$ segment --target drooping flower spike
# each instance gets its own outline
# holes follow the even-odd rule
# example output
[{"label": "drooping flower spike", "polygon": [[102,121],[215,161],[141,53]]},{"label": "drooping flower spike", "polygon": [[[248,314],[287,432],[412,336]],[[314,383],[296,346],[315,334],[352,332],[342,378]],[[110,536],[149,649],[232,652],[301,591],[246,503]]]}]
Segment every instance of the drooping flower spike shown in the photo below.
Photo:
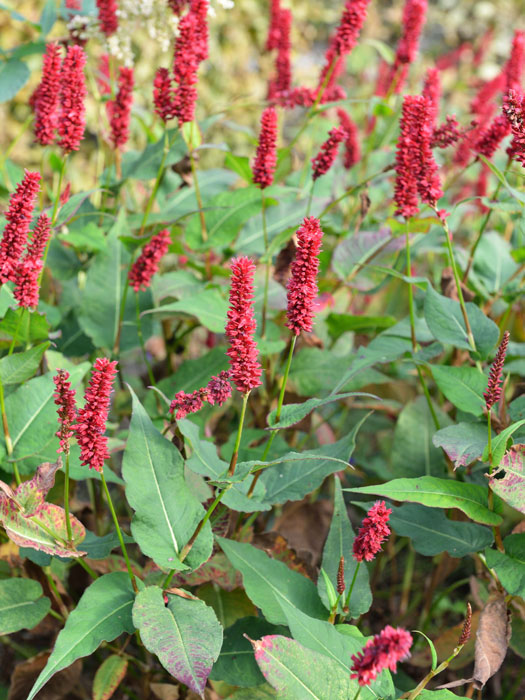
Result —
[{"label": "drooping flower spike", "polygon": [[319,256],[323,235],[319,220],[314,217],[304,218],[303,225],[297,230],[297,247],[295,259],[291,266],[291,275],[287,287],[287,320],[286,325],[295,335],[299,335],[301,331],[310,332],[313,326],[314,310],[314,303],[318,294],[317,275],[319,264]]},{"label": "drooping flower spike", "polygon": [[82,465],[87,465],[102,473],[104,461],[110,457],[107,447],[108,438],[104,434],[109,410],[112,387],[117,370],[117,361],[110,362],[107,358],[98,358],[95,362],[91,378],[84,396],[85,402],[84,406],[78,411],[77,420],[72,429],[80,448],[80,459]]},{"label": "drooping flower spike", "polygon": [[144,290],[150,285],[153,275],[157,272],[160,261],[167,251],[171,242],[171,237],[169,229],[163,229],[158,234],[154,235],[148,243],[144,247],[141,253],[130,269],[128,275],[128,280],[130,285],[135,291]]},{"label": "drooping flower spike", "polygon": [[239,392],[245,394],[261,384],[262,369],[258,357],[257,345],[254,339],[256,324],[254,316],[253,299],[254,295],[253,282],[255,270],[255,263],[247,257],[240,257],[232,260],[231,265],[231,281],[229,301],[230,305],[227,314],[228,320],[225,331],[231,347],[227,351],[231,368],[230,377]]},{"label": "drooping flower spike", "polygon": [[56,434],[59,439],[60,445],[57,452],[63,452],[68,455],[70,448],[70,440],[74,434],[72,427],[76,419],[76,412],[75,391],[71,389],[70,376],[68,372],[62,369],[59,369],[53,379],[56,389],[53,395],[55,403],[58,407],[57,411],[60,428]]},{"label": "drooping flower spike", "polygon": [[211,378],[206,387],[203,387],[191,393],[187,393],[182,391],[177,393],[170,405],[169,412],[175,414],[175,419],[178,420],[185,418],[188,414],[198,412],[202,407],[204,402],[214,405],[216,404],[220,406],[231,396],[232,391],[228,371],[222,371],[218,375]]},{"label": "drooping flower spike", "polygon": [[386,508],[385,501],[377,501],[369,510],[355,539],[353,545],[353,556],[355,560],[359,562],[366,561],[372,561],[381,549],[383,542],[387,539],[391,531],[387,524],[392,509]]},{"label": "drooping flower spike", "polygon": [[483,394],[486,404],[487,411],[500,400],[502,392],[501,386],[503,367],[508,346],[510,335],[509,331],[505,331],[497,352],[496,356],[492,364],[489,376],[487,389]]},{"label": "drooping flower spike", "polygon": [[18,267],[16,273],[16,285],[14,291],[14,296],[17,300],[20,308],[34,308],[38,306],[39,298],[39,282],[43,265],[42,258],[48,241],[51,234],[51,221],[47,215],[43,212],[40,216],[34,229],[32,238],[25,255]]},{"label": "drooping flower spike", "polygon": [[352,656],[351,678],[357,680],[360,686],[366,686],[376,679],[380,672],[387,668],[395,673],[397,669],[397,662],[410,657],[410,648],[413,642],[411,634],[403,628],[397,628],[387,625],[381,632],[368,641],[362,651]]},{"label": "drooping flower spike", "polygon": [[262,190],[272,184],[277,162],[277,154],[276,150],[277,136],[277,113],[274,107],[270,106],[264,110],[261,119],[261,125],[259,141],[253,166],[253,182],[259,185]]},{"label": "drooping flower spike", "polygon": [[106,104],[107,113],[109,118],[111,135],[110,136],[113,147],[121,149],[126,143],[129,136],[129,128],[133,98],[134,77],[132,68],[124,67],[120,67],[119,71],[118,86],[118,91],[114,100],[109,100]]},{"label": "drooping flower spike", "polygon": [[339,144],[343,142],[347,137],[347,131],[342,127],[333,127],[329,133],[329,137],[322,145],[317,155],[312,160],[312,166],[313,170],[312,175],[314,181],[329,171],[333,164],[337,155]]},{"label": "drooping flower spike", "polygon": [[39,144],[44,146],[54,143],[56,136],[56,130],[58,123],[58,114],[60,87],[61,57],[59,44],[51,43],[46,46],[43,62],[42,78],[37,90],[34,101],[35,121],[35,139]]},{"label": "drooping flower spike", "polygon": [[509,122],[504,114],[500,114],[496,116],[488,127],[480,133],[478,138],[474,145],[476,152],[488,158],[492,157],[505,137],[510,133],[511,129]]},{"label": "drooping flower spike", "polygon": [[68,48],[66,56],[62,62],[61,79],[60,108],[58,123],[58,132],[60,139],[58,143],[66,154],[79,149],[79,145],[84,136],[85,124],[85,97],[87,92],[85,84],[84,67],[86,63],[86,55],[83,49],[76,44]]}]

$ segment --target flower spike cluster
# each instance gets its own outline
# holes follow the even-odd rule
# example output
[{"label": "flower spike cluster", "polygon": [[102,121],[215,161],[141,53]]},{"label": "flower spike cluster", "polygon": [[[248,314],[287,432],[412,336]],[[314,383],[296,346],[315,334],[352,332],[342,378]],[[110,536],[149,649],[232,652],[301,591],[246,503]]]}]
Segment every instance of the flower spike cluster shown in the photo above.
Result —
[{"label": "flower spike cluster", "polygon": [[60,49],[57,43],[51,43],[46,46],[43,62],[42,77],[34,99],[35,123],[35,140],[41,145],[45,146],[54,142],[57,123],[60,86],[60,72],[61,60]]},{"label": "flower spike cluster", "polygon": [[229,371],[222,371],[218,375],[211,378],[206,387],[203,387],[191,393],[187,393],[182,391],[177,393],[170,405],[169,412],[175,414],[175,419],[178,420],[185,418],[189,413],[194,413],[198,411],[202,408],[204,402],[214,405],[216,404],[220,406],[231,396],[232,390],[229,378],[230,374]]},{"label": "flower spike cluster", "polygon": [[76,419],[76,412],[75,391],[71,389],[70,376],[66,370],[59,369],[53,379],[55,385],[54,402],[58,407],[57,411],[60,428],[56,435],[59,439],[60,445],[57,452],[63,452],[69,455],[70,445],[70,440],[74,434],[71,428]]},{"label": "flower spike cluster", "polygon": [[383,543],[388,537],[391,531],[387,524],[392,509],[386,508],[385,501],[377,501],[370,509],[362,522],[362,526],[354,540],[353,547],[353,555],[355,560],[359,562],[366,561],[372,561],[381,549]]},{"label": "flower spike cluster", "polygon": [[81,451],[80,458],[82,465],[86,465],[102,473],[104,461],[110,457],[107,447],[108,438],[104,436],[110,403],[110,397],[115,376],[117,372],[116,361],[111,362],[106,358],[98,358],[95,362],[91,378],[84,396],[85,404],[78,412],[76,423],[72,427]]},{"label": "flower spike cluster", "polygon": [[127,142],[129,135],[129,127],[133,97],[134,76],[132,68],[124,67],[119,68],[118,91],[114,100],[109,100],[106,104],[107,113],[109,118],[111,135],[110,137],[114,148],[122,148]]},{"label": "flower spike cluster", "polygon": [[141,253],[130,269],[128,275],[129,285],[137,292],[142,289],[144,290],[150,285],[153,275],[157,272],[160,261],[167,251],[171,242],[171,237],[169,229],[163,229],[158,234],[154,235],[144,247]]},{"label": "flower spike cluster", "polygon": [[116,0],[97,0],[96,3],[98,10],[99,21],[101,30],[107,37],[115,33],[118,27],[117,9],[117,4]]},{"label": "flower spike cluster", "polygon": [[397,663],[409,657],[413,639],[410,633],[402,628],[397,628],[387,625],[381,632],[368,641],[362,651],[352,656],[351,679],[356,678],[360,686],[366,686],[376,679],[380,672],[387,668],[395,673],[397,669]]},{"label": "flower spike cluster", "polygon": [[313,326],[314,310],[314,303],[318,293],[317,278],[319,263],[319,256],[323,235],[319,220],[314,217],[304,218],[303,225],[297,230],[297,249],[295,258],[291,266],[291,276],[287,286],[287,320],[286,325],[295,335],[299,335],[301,331],[311,332]]},{"label": "flower spike cluster", "polygon": [[40,216],[34,229],[32,238],[24,257],[17,267],[16,274],[16,284],[13,296],[17,299],[19,307],[26,308],[33,308],[38,306],[40,285],[39,282],[43,264],[42,258],[51,233],[51,221],[47,215],[43,212]]},{"label": "flower spike cluster", "polygon": [[487,411],[500,400],[502,391],[501,386],[503,367],[508,346],[510,335],[509,331],[505,331],[490,371],[487,390],[483,394],[486,404]]},{"label": "flower spike cluster", "polygon": [[253,261],[246,257],[240,257],[232,260],[231,267],[230,305],[227,314],[228,320],[225,331],[231,347],[227,351],[231,368],[230,377],[239,392],[245,394],[261,384],[262,369],[258,357],[257,345],[254,339],[256,324],[254,316],[253,301],[254,294],[253,283],[255,268]]},{"label": "flower spike cluster", "polygon": [[357,126],[345,110],[338,108],[337,113],[341,127],[343,128],[346,134],[344,142],[344,149],[343,164],[346,169],[352,168],[361,158],[361,151]]},{"label": "flower spike cluster", "polygon": [[332,166],[336,158],[339,146],[347,137],[347,131],[342,127],[335,127],[329,131],[329,137],[321,146],[319,153],[311,160],[313,171],[312,176],[314,181],[321,176],[327,173]]},{"label": "flower spike cluster", "polygon": [[276,144],[277,140],[277,113],[274,107],[270,106],[264,110],[261,119],[261,127],[259,141],[253,166],[253,182],[258,185],[263,189],[272,184],[277,162]]}]

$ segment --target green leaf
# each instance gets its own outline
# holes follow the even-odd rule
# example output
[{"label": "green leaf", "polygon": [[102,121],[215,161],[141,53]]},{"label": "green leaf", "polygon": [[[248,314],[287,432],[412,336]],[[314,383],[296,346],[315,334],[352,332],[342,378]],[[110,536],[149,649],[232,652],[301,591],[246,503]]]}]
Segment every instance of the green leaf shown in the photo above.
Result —
[{"label": "green leaf", "polygon": [[148,651],[156,654],[164,668],[173,676],[197,693],[203,695],[207,680],[214,662],[218,659],[223,639],[223,631],[212,609],[197,599],[191,600],[175,595],[168,595],[168,605],[164,604],[162,589],[151,585],[138,594],[133,609],[133,620]]},{"label": "green leaf", "polygon": [[[297,228],[302,220],[305,208],[305,201],[297,200],[295,195],[293,200],[281,198],[276,206],[267,207],[266,216],[268,240],[272,241],[274,237],[289,227]],[[260,255],[264,253],[264,239],[262,235],[263,228],[261,214],[259,213],[248,221],[243,227],[234,247],[235,251],[247,255]],[[279,197],[279,191],[283,188],[277,187],[276,192],[272,191],[271,196]]]},{"label": "green leaf", "polygon": [[510,595],[518,595],[525,599],[525,534],[514,534],[505,538],[504,543],[505,553],[492,549],[487,549],[485,553],[487,565],[495,570],[501,583]]},{"label": "green leaf", "polygon": [[218,289],[205,289],[189,297],[146,311],[142,316],[145,317],[152,315],[156,318],[171,318],[175,317],[184,318],[188,317],[197,319],[201,325],[216,333],[223,333],[226,325],[226,316],[228,304]]},{"label": "green leaf", "polygon": [[346,332],[376,332],[391,327],[397,323],[396,317],[390,316],[371,316],[343,314],[329,313],[326,319],[327,328],[332,338],[337,339]]},{"label": "green leaf", "polygon": [[452,692],[446,689],[441,689],[439,690],[423,690],[417,697],[421,700],[456,700],[460,699],[466,700],[465,696],[459,696]]},{"label": "green leaf", "polygon": [[414,502],[434,508],[456,508],[462,511],[475,522],[493,526],[498,525],[502,522],[501,516],[487,508],[487,489],[480,485],[464,483],[449,479],[442,479],[431,476],[424,476],[419,478],[401,478],[379,485],[349,488],[342,490],[357,493],[379,495],[392,500]]},{"label": "green leaf", "polygon": [[[82,543],[82,547],[86,552],[86,556],[90,559],[101,560],[106,559],[115,548],[121,546],[116,531],[111,532],[105,535],[100,537],[87,530],[85,539]],[[134,539],[122,532],[125,543],[134,543]]]},{"label": "green leaf", "polygon": [[436,432],[431,440],[436,447],[442,447],[453,462],[455,470],[461,466],[465,466],[482,456],[484,449],[487,444],[487,426],[483,424],[473,423],[465,423],[461,422],[457,424],[448,426]]},{"label": "green leaf", "polygon": [[[357,566],[357,562],[351,555],[355,535],[347,513],[339,478],[334,476],[334,509],[330,529],[323,549],[322,566],[326,572],[331,582],[336,582],[341,555],[345,558],[344,574],[345,590],[338,607],[338,613],[342,611]],[[353,618],[365,613],[369,610],[372,602],[372,595],[369,584],[369,578],[366,566],[360,566],[349,603],[350,612]],[[331,610],[324,581],[320,578],[317,584],[319,594],[326,607]]]},{"label": "green leaf", "polygon": [[292,606],[306,613],[312,617],[322,618],[326,617],[326,611],[319,598],[314,583],[297,572],[291,570],[282,562],[272,559],[264,552],[249,544],[234,541],[219,537],[217,541],[231,563],[243,575],[243,583],[247,594],[250,598],[262,611],[266,619],[273,624],[287,624],[287,620],[280,605],[280,601],[285,600]]},{"label": "green leaf", "polygon": [[53,650],[45,667],[37,679],[27,699],[32,700],[55,673],[71,665],[75,660],[92,654],[103,641],[112,641],[125,631],[131,635],[134,631],[131,613],[135,597],[127,573],[115,572],[99,577],[85,590],[77,606],[68,617],[64,627],[58,636]]},{"label": "green leaf", "polygon": [[499,465],[499,469],[504,471],[504,478],[494,479],[495,471],[489,481],[491,490],[499,496],[511,506],[522,513],[525,513],[525,445],[518,444],[511,447],[509,451],[505,453]]},{"label": "green leaf", "polygon": [[390,517],[390,524],[397,534],[410,538],[416,551],[424,556],[433,556],[445,551],[449,553],[452,557],[461,558],[471,553],[481,551],[492,544],[493,538],[492,532],[489,528],[471,523],[449,520],[442,511],[428,508],[418,505],[407,504],[400,507],[393,507],[393,511]]},{"label": "green leaf", "polygon": [[[495,437],[492,442],[492,463],[495,467],[499,465],[504,455],[507,448],[507,443],[515,431],[525,424],[525,419],[523,419],[509,426]],[[488,461],[489,457],[488,445],[487,443],[482,457],[483,461]]]},{"label": "green leaf", "polygon": [[39,341],[47,340],[50,327],[45,316],[37,312],[33,312],[29,314],[23,313],[24,309],[18,307],[16,310],[9,308],[6,313],[0,324],[0,340],[17,338],[17,346],[28,343],[34,344]]},{"label": "green leaf", "polygon": [[429,365],[437,385],[445,396],[449,400],[459,409],[477,416],[482,416],[485,404],[483,393],[487,388],[488,377],[476,368],[465,366],[455,366]]},{"label": "green leaf", "polygon": [[431,667],[434,671],[437,666],[437,653],[434,645],[427,635],[422,632],[418,630],[413,631],[423,636],[427,642],[429,646],[431,653],[432,659],[432,663]]},{"label": "green leaf", "polygon": [[355,695],[358,689],[357,681],[351,681],[348,673],[345,673],[335,661],[317,652],[308,649],[292,639],[277,635],[269,635],[253,643],[257,663],[266,679],[278,692],[280,697],[296,700],[347,700]]},{"label": "green leaf", "polygon": [[225,157],[224,166],[229,169],[235,172],[248,183],[251,184],[253,180],[253,176],[249,158],[246,156],[238,156],[228,152]]},{"label": "green leaf", "polygon": [[[323,567],[321,567],[320,572],[324,586],[328,603],[327,607],[330,611],[335,607],[338,597],[335,587],[327,573]],[[322,599],[323,597],[320,591],[320,584],[321,578],[318,581],[318,590]]]},{"label": "green leaf", "polygon": [[[157,142],[148,144],[142,152],[132,151],[128,151],[123,155],[122,162],[122,179],[131,178],[141,180],[150,180],[155,178],[161,164],[165,146],[165,139],[164,134]],[[180,132],[175,133],[175,130],[169,130],[168,134],[171,144],[165,163],[166,167],[180,161],[185,154],[187,149]],[[106,182],[107,173],[103,173],[101,177],[101,183]],[[149,221],[151,224],[151,216]]]},{"label": "green leaf", "polygon": [[188,541],[205,513],[204,509],[187,485],[184,478],[184,465],[181,455],[174,445],[157,431],[131,388],[133,407],[131,425],[123,459],[122,472],[126,487],[126,499],[135,512],[131,526],[133,536],[144,554],[152,558],[158,566],[180,570],[198,567],[208,559],[212,550],[212,536],[209,521],[204,527],[184,563],[179,561],[179,552]]},{"label": "green leaf", "polygon": [[333,395],[323,399],[312,398],[302,403],[292,404],[288,404],[282,407],[280,418],[276,423],[276,417],[277,409],[272,410],[267,419],[269,428],[282,429],[295,425],[317,408],[335,401],[342,400],[350,397],[363,396],[379,400],[377,396],[371,394],[359,392],[348,392],[343,394]]},{"label": "green leaf", "polygon": [[112,696],[125,676],[126,675],[128,663],[126,658],[115,654],[105,659],[101,665],[97,670],[93,682],[93,689],[92,694],[93,700],[109,700]]},{"label": "green leaf", "polygon": [[30,75],[29,69],[25,63],[16,58],[11,59],[0,62],[0,103],[9,101],[19,92],[29,79]]},{"label": "green leaf", "polygon": [[11,578],[0,581],[0,635],[6,635],[24,629],[32,629],[46,616],[51,606],[51,602],[48,597],[44,597],[41,585],[34,580],[22,578]]},{"label": "green leaf", "polygon": [[199,586],[197,593],[199,598],[213,609],[222,627],[226,628],[234,624],[240,618],[256,614],[255,607],[242,588],[236,588],[233,590],[226,590],[220,587],[216,581]]},{"label": "green leaf", "polygon": [[56,4],[55,0],[47,0],[44,5],[40,18],[40,25],[41,33],[43,37],[47,36],[55,23],[57,18]]},{"label": "green leaf", "polygon": [[50,345],[49,341],[38,345],[24,352],[14,354],[3,357],[0,361],[0,380],[4,386],[11,384],[19,384],[33,376],[40,364],[43,354]]}]

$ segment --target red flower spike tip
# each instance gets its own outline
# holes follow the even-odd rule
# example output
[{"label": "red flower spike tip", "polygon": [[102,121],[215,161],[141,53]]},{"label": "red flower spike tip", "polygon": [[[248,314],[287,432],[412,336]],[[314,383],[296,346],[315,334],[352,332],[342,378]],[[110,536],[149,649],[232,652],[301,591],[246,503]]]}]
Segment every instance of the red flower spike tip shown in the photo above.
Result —
[{"label": "red flower spike tip", "polygon": [[502,141],[510,132],[511,128],[504,114],[500,114],[494,118],[489,127],[481,132],[474,146],[476,152],[488,158],[492,157],[500,145]]},{"label": "red flower spike tip", "polygon": [[259,141],[253,166],[253,182],[258,185],[263,189],[272,184],[277,162],[276,144],[277,140],[277,113],[274,107],[270,106],[263,111],[261,119],[261,127]]},{"label": "red flower spike tip", "polygon": [[106,104],[106,108],[110,124],[111,140],[114,148],[122,148],[127,142],[129,135],[129,128],[133,98],[134,77],[132,68],[124,67],[119,68],[118,91],[114,100],[109,100]]},{"label": "red flower spike tip", "polygon": [[96,0],[96,3],[98,10],[99,21],[101,30],[107,37],[115,33],[118,27],[117,9],[117,4],[116,0]]},{"label": "red flower spike tip", "polygon": [[208,46],[209,38],[209,33],[207,19],[209,7],[209,0],[191,0],[190,9],[196,19],[195,34],[195,52],[196,58],[199,63],[207,59],[209,55],[209,50]]},{"label": "red flower spike tip", "polygon": [[257,345],[254,339],[256,325],[253,306],[253,280],[255,269],[253,261],[246,257],[240,257],[232,260],[231,265],[231,281],[229,301],[230,305],[227,314],[228,320],[225,331],[231,347],[227,351],[231,368],[230,377],[239,392],[245,394],[261,384],[262,369],[258,357]]},{"label": "red flower spike tip", "polygon": [[68,48],[67,53],[62,65],[59,121],[58,122],[58,133],[60,137],[59,144],[65,153],[78,150],[80,142],[83,138],[85,126],[85,103],[86,90],[84,72],[84,68],[86,61],[86,54],[80,46],[74,45]]},{"label": "red flower spike tip", "polygon": [[291,266],[291,275],[287,285],[287,320],[286,325],[295,335],[299,335],[301,331],[311,332],[313,326],[314,310],[314,305],[318,292],[318,288],[316,279],[319,266],[319,256],[323,235],[319,220],[314,217],[304,218],[303,225],[297,230],[297,247],[295,259]]},{"label": "red flower spike tip", "polygon": [[512,44],[511,53],[504,70],[505,80],[505,90],[513,89],[520,90],[525,66],[525,31],[515,31]]},{"label": "red flower spike tip", "polygon": [[187,7],[189,0],[168,0],[168,4],[171,9],[175,15],[180,16],[185,8]]},{"label": "red flower spike tip", "polygon": [[35,140],[41,145],[48,145],[54,143],[56,136],[56,130],[58,122],[58,112],[60,85],[60,72],[61,58],[59,44],[51,43],[46,46],[43,62],[42,78],[37,90],[34,102],[35,116]]},{"label": "red flower spike tip", "polygon": [[290,37],[292,17],[291,11],[287,9],[282,9],[279,15],[279,37],[278,52],[275,63],[276,71],[276,76],[270,81],[268,91],[268,101],[286,102],[290,99],[291,85],[291,61],[290,56],[291,46]]},{"label": "red flower spike tip", "polygon": [[16,190],[10,197],[8,209],[4,215],[7,221],[0,245],[0,285],[9,281],[16,282],[16,274],[21,256],[26,242],[36,198],[39,190],[41,177],[39,173],[26,170],[22,182],[18,184]]},{"label": "red flower spike tip", "polygon": [[144,247],[141,253],[131,268],[128,275],[129,284],[137,292],[141,289],[145,290],[150,285],[153,275],[157,272],[160,261],[167,251],[171,242],[171,235],[169,229],[163,229],[150,240]]},{"label": "red flower spike tip", "polygon": [[422,94],[428,101],[430,106],[430,113],[433,125],[435,125],[438,119],[440,106],[441,88],[440,71],[436,68],[429,68],[426,73]]},{"label": "red flower spike tip", "polygon": [[270,9],[270,21],[266,43],[266,50],[269,51],[279,48],[279,44],[281,35],[280,30],[280,17],[281,9],[280,0],[271,0]]},{"label": "red flower spike tip", "polygon": [[229,371],[222,371],[218,375],[211,378],[206,387],[201,388],[189,394],[182,391],[177,393],[170,405],[169,412],[175,413],[175,419],[178,420],[185,418],[188,414],[198,412],[202,407],[204,402],[214,405],[216,404],[220,406],[231,396],[232,390],[229,379],[230,375]]},{"label": "red flower spike tip", "polygon": [[418,49],[421,32],[426,19],[427,5],[427,0],[406,0],[403,10],[402,22],[403,32],[396,53],[395,62],[398,66],[404,64],[409,64],[413,63],[416,57]]},{"label": "red flower spike tip", "polygon": [[69,380],[70,375],[66,370],[59,369],[53,379],[56,389],[53,395],[55,403],[58,407],[57,411],[60,428],[56,435],[59,438],[60,446],[56,452],[63,452],[69,455],[70,441],[74,434],[71,428],[76,419],[76,412],[75,391],[71,389],[71,384]]},{"label": "red flower spike tip", "polygon": [[321,176],[327,173],[332,166],[337,155],[339,144],[347,139],[347,133],[343,127],[335,127],[329,131],[329,137],[322,145],[318,154],[311,160],[313,171],[312,176],[314,181]]},{"label": "red flower spike tip", "polygon": [[341,127],[343,128],[346,134],[344,142],[344,149],[343,164],[346,169],[352,168],[361,158],[361,150],[359,140],[359,136],[357,127],[354,121],[350,117],[345,110],[338,108],[337,113]]},{"label": "red flower spike tip", "polygon": [[388,537],[391,531],[387,524],[392,509],[386,508],[385,501],[377,501],[368,512],[354,541],[353,548],[353,555],[355,560],[359,562],[366,561],[372,561],[381,549],[382,544]]},{"label": "red flower spike tip", "polygon": [[16,285],[14,291],[14,297],[17,299],[19,307],[28,308],[33,308],[38,306],[40,285],[39,280],[43,265],[42,257],[51,233],[51,221],[46,214],[41,214],[35,227],[32,238],[25,255],[18,267],[16,274]]},{"label": "red flower spike tip", "polygon": [[172,78],[168,69],[161,67],[156,70],[153,86],[154,86],[153,97],[155,112],[165,123],[175,116],[175,110]]},{"label": "red flower spike tip", "polygon": [[196,45],[197,45],[197,18],[191,11],[182,17],[179,23],[179,33],[175,44],[173,69],[175,78],[177,84],[174,93],[174,111],[179,121],[179,125],[193,120],[195,111],[195,105],[197,97],[197,91],[196,87],[198,64]]},{"label": "red flower spike tip", "polygon": [[509,331],[505,331],[503,338],[499,346],[497,353],[490,370],[487,390],[483,395],[485,399],[487,411],[501,399],[501,386],[503,367],[508,346],[510,335]]},{"label": "red flower spike tip", "polygon": [[510,146],[507,150],[507,154],[525,167],[525,97],[514,90],[510,90],[504,95],[503,108],[503,112],[509,124],[513,138]]},{"label": "red flower spike tip", "polygon": [[430,102],[425,98],[421,98],[418,147],[419,145],[419,170],[417,184],[419,195],[422,201],[431,207],[435,208],[439,199],[443,194],[437,164],[433,156],[431,145],[433,133],[433,128]]},{"label": "red flower spike tip", "polygon": [[411,634],[403,628],[394,628],[389,625],[367,642],[363,650],[352,656],[351,679],[356,678],[360,686],[366,686],[376,679],[379,673],[387,668],[395,673],[397,669],[397,662],[410,657],[410,648],[413,642]]},{"label": "red flower spike tip", "polygon": [[115,376],[117,372],[117,361],[110,362],[107,358],[98,358],[95,362],[91,378],[84,396],[85,404],[78,412],[77,421],[72,428],[81,451],[80,458],[82,465],[86,465],[102,473],[104,461],[110,457],[107,448],[107,437],[104,436],[110,403],[110,397]]}]

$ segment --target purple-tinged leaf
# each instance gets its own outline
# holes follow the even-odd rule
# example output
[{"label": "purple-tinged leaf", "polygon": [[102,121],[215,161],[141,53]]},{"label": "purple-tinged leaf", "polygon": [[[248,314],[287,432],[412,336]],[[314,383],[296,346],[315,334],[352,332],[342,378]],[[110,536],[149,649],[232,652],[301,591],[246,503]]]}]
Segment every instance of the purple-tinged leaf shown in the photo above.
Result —
[{"label": "purple-tinged leaf", "polygon": [[484,449],[487,443],[487,428],[485,425],[473,423],[459,423],[454,425],[448,426],[438,431],[433,435],[432,440],[433,444],[437,447],[441,447],[453,462],[455,469],[462,466],[466,466],[475,460],[481,458]]},{"label": "purple-tinged leaf", "polygon": [[126,675],[128,663],[126,658],[115,654],[108,657],[101,665],[96,672],[93,684],[93,700],[109,700],[113,695],[122,680]]},{"label": "purple-tinged leaf", "polygon": [[56,471],[61,468],[62,463],[60,457],[56,463],[43,463],[37,469],[34,477],[30,480],[21,483],[16,490],[14,495],[17,502],[22,507],[24,516],[27,517],[35,515],[40,511],[45,501],[45,497],[54,484]]},{"label": "purple-tinged leaf", "polygon": [[505,474],[504,478],[496,479],[494,477],[495,471],[490,480],[490,486],[493,492],[499,496],[511,506],[520,512],[525,513],[525,444],[515,444],[504,455],[500,463],[498,471],[503,470]]}]

